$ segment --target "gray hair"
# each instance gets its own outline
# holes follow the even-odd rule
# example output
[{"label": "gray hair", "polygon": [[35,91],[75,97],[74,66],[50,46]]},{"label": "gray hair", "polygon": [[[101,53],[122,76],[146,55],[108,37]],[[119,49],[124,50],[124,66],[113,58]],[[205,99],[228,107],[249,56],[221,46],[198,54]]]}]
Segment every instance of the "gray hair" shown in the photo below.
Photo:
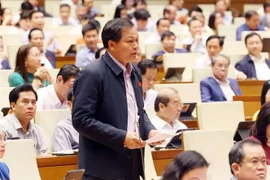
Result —
[{"label": "gray hair", "polygon": [[230,64],[230,58],[227,56],[223,54],[219,54],[217,55],[213,57],[212,56],[211,63],[212,65],[216,65],[215,64],[217,60],[217,58],[221,57],[227,59],[229,64]]}]

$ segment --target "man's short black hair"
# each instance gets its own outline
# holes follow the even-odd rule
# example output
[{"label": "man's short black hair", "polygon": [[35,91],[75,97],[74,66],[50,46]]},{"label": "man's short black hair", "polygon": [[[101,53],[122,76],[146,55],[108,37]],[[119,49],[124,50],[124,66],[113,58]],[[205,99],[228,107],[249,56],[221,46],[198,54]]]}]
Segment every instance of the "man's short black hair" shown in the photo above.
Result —
[{"label": "man's short black hair", "polygon": [[33,14],[38,13],[42,13],[44,17],[44,12],[39,10],[35,10],[33,11],[29,14],[29,19],[32,20],[32,18]]},{"label": "man's short black hair", "polygon": [[21,92],[26,92],[31,91],[35,94],[36,102],[38,99],[38,97],[36,92],[32,86],[32,85],[27,83],[25,84],[24,84],[20,86],[18,86],[11,90],[11,92],[9,94],[9,99],[10,105],[12,102],[16,103],[19,98]]},{"label": "man's short black hair", "polygon": [[148,20],[149,17],[151,17],[148,11],[144,9],[139,9],[135,11],[134,14],[134,18],[137,20],[144,20],[144,21]]},{"label": "man's short black hair", "polygon": [[157,65],[151,60],[147,59],[143,59],[145,60],[141,60],[138,64],[137,66],[140,70],[142,75],[143,75],[145,74],[147,69],[149,68],[153,69],[157,69]]},{"label": "man's short black hair", "polygon": [[67,93],[67,100],[71,102],[73,102],[73,88],[70,88]]},{"label": "man's short black hair", "polygon": [[84,25],[82,29],[82,33],[83,37],[86,33],[86,32],[94,30],[96,30],[98,35],[99,32],[99,29],[96,25],[92,23],[87,23],[89,24]]},{"label": "man's short black hair", "polygon": [[134,1],[133,7],[135,7],[140,3],[146,6],[147,4],[148,3],[144,0],[135,0],[135,3]]},{"label": "man's short black hair", "polygon": [[169,19],[162,17],[164,18],[161,18],[157,21],[156,26],[158,27],[160,23],[162,20],[169,21]]},{"label": "man's short black hair", "polygon": [[217,35],[212,35],[208,37],[206,41],[206,46],[210,40],[214,39],[218,39],[219,41],[220,48],[221,47],[223,47],[224,43],[223,37],[221,37]]},{"label": "man's short black hair", "polygon": [[258,33],[254,32],[252,32],[248,34],[245,38],[245,45],[247,45],[247,43],[248,39],[254,36],[258,36],[260,39],[262,43],[263,41],[261,37]]},{"label": "man's short black hair", "polygon": [[72,64],[66,64],[62,66],[57,75],[57,77],[60,76],[64,77],[63,78],[64,83],[69,80],[70,77],[75,76],[80,72],[80,69],[74,65]]},{"label": "man's short black hair", "polygon": [[102,38],[103,46],[106,48],[110,47],[109,46],[109,44],[108,44],[110,40],[115,42],[119,42],[121,40],[122,36],[122,29],[126,28],[130,28],[134,27],[134,25],[131,20],[124,18],[118,18],[111,20],[106,23],[103,29],[102,34]]},{"label": "man's short black hair", "polygon": [[161,36],[161,42],[163,42],[166,37],[171,37],[172,36],[176,37],[174,33],[170,31],[165,31]]},{"label": "man's short black hair", "polygon": [[35,31],[41,31],[43,35],[44,38],[44,34],[43,31],[39,28],[32,28],[29,33],[28,36],[28,40],[31,40],[32,36],[32,32]]},{"label": "man's short black hair", "polygon": [[70,5],[66,3],[62,4],[61,4],[59,8],[60,9],[64,7],[69,7],[67,8],[71,9]]},{"label": "man's short black hair", "polygon": [[259,15],[256,11],[252,10],[250,10],[246,12],[245,15],[245,19],[249,19],[248,20],[251,18],[253,17],[251,16],[258,15]]},{"label": "man's short black hair", "polygon": [[192,7],[189,11],[188,16],[190,17],[193,11],[194,11],[198,12],[203,13],[203,11],[199,6],[196,6]]}]

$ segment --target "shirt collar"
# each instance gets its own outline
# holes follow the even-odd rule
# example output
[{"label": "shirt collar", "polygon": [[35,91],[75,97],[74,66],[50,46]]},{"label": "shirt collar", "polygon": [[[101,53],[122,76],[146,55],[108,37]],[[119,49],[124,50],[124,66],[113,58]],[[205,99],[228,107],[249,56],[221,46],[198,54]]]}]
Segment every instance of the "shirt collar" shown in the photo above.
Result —
[{"label": "shirt collar", "polygon": [[[11,115],[10,113],[12,123],[14,126],[16,130],[22,129],[22,126],[20,122],[17,118],[13,112]],[[33,130],[33,125],[30,123],[32,123],[30,120],[29,124],[27,132],[28,130],[28,132],[32,132]]]},{"label": "shirt collar", "polygon": [[[172,127],[171,126],[171,125],[164,120],[160,118],[160,117],[156,115],[156,119],[155,117],[153,122],[152,122],[156,128],[157,129],[162,129],[166,126]],[[173,128],[176,124],[176,121],[173,122]]]},{"label": "shirt collar", "polygon": [[222,82],[219,80],[213,75],[213,77],[217,82],[219,85],[230,85],[230,81],[227,79],[226,78],[226,83]]},{"label": "shirt collar", "polygon": [[54,106],[60,104],[62,105],[60,106],[65,105],[67,104],[67,100],[65,100],[62,104],[60,101],[55,91],[54,84],[55,86],[55,83],[50,85],[46,88],[48,88],[48,92],[50,96],[51,101],[52,99],[51,103],[52,102]]},{"label": "shirt collar", "polygon": [[265,61],[265,56],[264,58],[262,54],[261,57],[261,59],[258,59],[254,56],[249,54],[249,55],[251,59],[254,63],[257,62],[261,62]]},{"label": "shirt collar", "polygon": [[126,74],[130,76],[132,71],[132,67],[133,68],[131,64],[132,63],[128,63],[126,67],[118,61],[108,52],[109,55],[112,59],[124,72],[124,74]]}]

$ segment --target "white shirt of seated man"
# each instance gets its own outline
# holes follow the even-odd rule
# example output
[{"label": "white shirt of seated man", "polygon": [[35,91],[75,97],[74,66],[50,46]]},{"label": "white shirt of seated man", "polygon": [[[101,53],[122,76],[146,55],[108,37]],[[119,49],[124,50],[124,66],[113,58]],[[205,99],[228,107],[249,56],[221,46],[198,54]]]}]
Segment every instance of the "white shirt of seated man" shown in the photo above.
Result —
[{"label": "white shirt of seated man", "polygon": [[[187,129],[187,126],[178,120],[180,116],[182,108],[182,103],[180,97],[178,93],[175,89],[171,88],[163,88],[158,92],[157,97],[155,102],[155,106],[156,116],[150,120],[151,122],[155,127],[158,131],[165,131],[171,133],[175,133],[177,130],[182,129]],[[167,138],[160,146],[162,147],[166,147],[166,145],[170,142],[171,138]]]}]

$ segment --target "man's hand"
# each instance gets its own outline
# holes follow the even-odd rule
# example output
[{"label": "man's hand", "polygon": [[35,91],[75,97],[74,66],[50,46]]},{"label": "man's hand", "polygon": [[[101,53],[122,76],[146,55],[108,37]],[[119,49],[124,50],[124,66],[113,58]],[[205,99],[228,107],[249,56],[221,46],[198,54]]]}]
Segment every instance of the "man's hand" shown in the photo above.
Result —
[{"label": "man's hand", "polygon": [[138,149],[144,147],[145,147],[145,145],[146,143],[140,139],[136,133],[131,132],[127,132],[124,142],[124,145],[129,149]]},{"label": "man's hand", "polygon": [[[148,139],[153,137],[160,133],[158,130],[151,130],[148,135]],[[159,142],[155,142],[149,145],[156,146],[161,144],[165,141],[157,141]]]},{"label": "man's hand", "polygon": [[242,80],[248,79],[247,78],[247,77],[244,73],[239,71],[237,75],[237,79]]}]

